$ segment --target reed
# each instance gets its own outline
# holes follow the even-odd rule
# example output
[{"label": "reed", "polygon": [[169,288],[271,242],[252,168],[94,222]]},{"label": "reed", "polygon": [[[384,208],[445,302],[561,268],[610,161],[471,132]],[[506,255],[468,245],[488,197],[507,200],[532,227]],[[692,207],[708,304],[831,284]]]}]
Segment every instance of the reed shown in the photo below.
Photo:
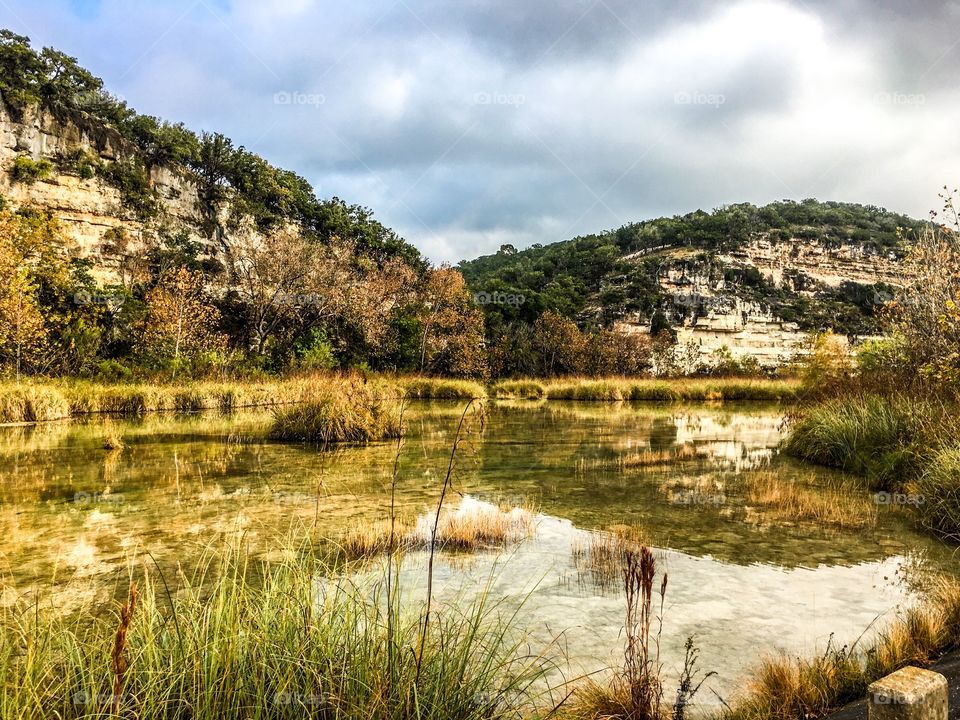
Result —
[{"label": "reed", "polygon": [[786,479],[771,471],[764,471],[745,474],[747,502],[761,507],[765,519],[780,523],[811,522],[843,528],[864,528],[875,527],[879,516],[877,504],[868,496],[847,491],[842,487],[819,488],[806,485],[802,479]]},{"label": "reed", "polygon": [[418,399],[459,399],[464,400],[485,398],[487,394],[486,388],[479,382],[468,380],[413,376],[411,377],[399,377],[398,382],[404,390],[407,397]]},{"label": "reed", "polygon": [[544,381],[544,396],[549,399],[595,401],[644,401],[667,402],[750,401],[778,402],[791,400],[796,397],[799,387],[798,381],[791,379],[747,379],[725,378],[707,379],[685,378],[672,380],[613,378],[601,379],[572,378]]},{"label": "reed", "polygon": [[125,447],[121,433],[119,429],[108,416],[104,421],[103,426],[104,439],[103,444],[104,449],[112,451],[121,450]]},{"label": "reed", "polygon": [[493,383],[490,387],[490,393],[492,397],[499,399],[540,399],[544,397],[546,393],[546,389],[545,385],[542,381],[532,380],[503,380]]},{"label": "reed", "polygon": [[[63,618],[53,609],[24,603],[0,610],[0,672],[0,716],[28,720],[47,718],[129,717],[198,720],[250,717],[288,719],[311,717],[375,720],[418,718],[425,720],[470,720],[515,718],[528,713],[541,688],[548,660],[531,652],[514,626],[515,616],[482,597],[468,606],[436,606],[431,621],[432,632],[417,660],[414,650],[421,645],[421,605],[415,602],[395,615],[392,641],[387,633],[382,608],[386,600],[380,580],[337,575],[336,569],[317,557],[316,547],[298,541],[284,547],[283,560],[264,565],[236,544],[216,549],[196,574],[180,574],[177,593],[168,593],[147,568],[140,569],[140,590],[112,617]],[[386,652],[391,642],[397,644],[397,653]]]},{"label": "reed", "polygon": [[347,378],[334,383],[328,383],[313,389],[307,400],[296,405],[276,411],[270,434],[271,439],[314,443],[321,445],[345,442],[368,442],[398,437],[401,433],[399,392],[396,387],[380,381],[369,382],[359,378]]},{"label": "reed", "polygon": [[68,401],[57,388],[38,382],[0,383],[0,423],[32,423],[50,421],[70,417],[70,407]]}]

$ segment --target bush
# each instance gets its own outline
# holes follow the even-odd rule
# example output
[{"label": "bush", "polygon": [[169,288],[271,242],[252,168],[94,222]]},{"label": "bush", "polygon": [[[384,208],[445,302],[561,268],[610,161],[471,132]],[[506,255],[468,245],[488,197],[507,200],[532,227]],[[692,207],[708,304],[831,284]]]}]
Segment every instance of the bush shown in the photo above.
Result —
[{"label": "bush", "polygon": [[42,158],[35,161],[30,156],[22,155],[16,158],[10,174],[15,182],[21,182],[25,184],[31,184],[35,182],[46,178],[50,176],[53,170],[53,165],[48,159]]}]

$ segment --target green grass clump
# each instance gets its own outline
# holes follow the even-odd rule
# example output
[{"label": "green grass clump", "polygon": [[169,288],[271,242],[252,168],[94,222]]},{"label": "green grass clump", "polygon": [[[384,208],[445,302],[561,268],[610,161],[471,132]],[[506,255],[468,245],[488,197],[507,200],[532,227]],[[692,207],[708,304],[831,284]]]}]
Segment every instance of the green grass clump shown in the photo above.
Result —
[{"label": "green grass clump", "polygon": [[422,377],[401,378],[399,382],[404,390],[407,397],[422,399],[466,399],[485,398],[487,394],[485,388],[481,383],[469,380]]},{"label": "green grass clump", "polygon": [[956,446],[944,449],[935,455],[933,459],[910,487],[910,491],[916,498],[915,506],[922,524],[937,535],[956,542],[960,541],[960,447]]},{"label": "green grass clump", "polygon": [[324,445],[329,443],[374,441],[400,436],[400,389],[382,382],[370,382],[354,378],[319,386],[304,402],[276,412],[270,434],[272,439],[308,442]]},{"label": "green grass clump", "polygon": [[65,418],[70,416],[70,407],[66,397],[55,388],[40,384],[26,383],[12,383],[0,385],[0,423],[22,423],[41,422]]},{"label": "green grass clump", "polygon": [[932,409],[921,401],[902,398],[868,395],[832,399],[806,410],[792,430],[784,445],[786,452],[802,460],[859,474],[867,478],[872,489],[893,490],[903,489],[905,482],[919,475],[930,439],[924,435]]},{"label": "green grass clump", "polygon": [[[67,620],[31,601],[2,610],[0,710],[19,719],[116,717],[179,720],[219,720],[223,718],[340,718],[344,720],[472,720],[518,718],[544,673],[542,658],[532,657],[512,626],[515,616],[481,599],[458,607],[435,604],[429,633],[418,662],[422,609],[420,601],[403,607],[398,589],[387,599],[381,579],[340,575],[307,546],[287,548],[284,560],[267,565],[254,561],[242,550],[220,551],[194,575],[179,578],[177,593],[171,594],[144,569],[138,587],[114,616],[100,614]],[[388,626],[385,609],[390,603],[393,622]]]}]

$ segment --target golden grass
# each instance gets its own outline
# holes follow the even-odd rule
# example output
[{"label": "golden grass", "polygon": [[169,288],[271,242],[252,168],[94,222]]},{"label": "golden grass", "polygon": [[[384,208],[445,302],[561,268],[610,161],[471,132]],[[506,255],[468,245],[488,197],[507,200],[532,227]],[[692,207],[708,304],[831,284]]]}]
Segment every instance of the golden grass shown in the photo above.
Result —
[{"label": "golden grass", "polygon": [[605,531],[595,531],[575,537],[571,543],[571,554],[578,573],[583,576],[588,577],[593,584],[602,589],[613,587],[622,582],[624,565],[628,552],[636,552],[641,547],[649,544],[646,532],[640,528],[623,524],[611,526]]},{"label": "golden grass", "polygon": [[847,702],[860,698],[870,683],[908,664],[926,665],[944,651],[956,646],[960,637],[960,582],[951,578],[938,578],[924,603],[903,612],[880,634],[869,648],[835,648],[829,644],[825,652],[812,658],[791,658],[779,655],[764,660],[741,696],[720,720],[794,720],[798,718],[819,719]]},{"label": "golden grass", "polygon": [[331,443],[376,441],[399,436],[402,430],[401,421],[400,391],[396,386],[380,381],[370,381],[355,377],[330,381],[312,388],[303,402],[276,411],[270,434],[272,439],[308,442],[324,445]]},{"label": "golden grass", "polygon": [[70,416],[70,406],[65,396],[57,388],[42,382],[27,381],[20,383],[0,383],[0,423],[27,423],[42,422],[66,418]]},{"label": "golden grass", "polygon": [[[459,507],[442,511],[437,529],[436,543],[438,547],[453,551],[469,551],[487,548],[502,547],[513,542],[518,542],[533,535],[536,523],[534,513],[528,508],[515,507],[507,509],[466,498]],[[355,524],[338,540],[338,545],[347,557],[355,558],[367,557],[385,552],[390,548],[390,520],[365,521]],[[429,546],[434,518],[432,512],[420,517],[415,524],[399,518],[394,527],[394,549],[415,549]]]},{"label": "golden grass", "polygon": [[104,437],[103,444],[104,449],[111,450],[122,450],[125,446],[122,438],[122,434],[112,420],[109,417],[104,419],[103,428]]},{"label": "golden grass", "polygon": [[419,399],[474,399],[485,398],[487,394],[486,388],[479,382],[468,380],[414,376],[400,376],[396,381],[404,390],[407,397]]},{"label": "golden grass", "polygon": [[764,518],[777,522],[808,521],[844,528],[858,528],[875,527],[878,519],[878,506],[868,497],[843,491],[841,487],[820,488],[807,485],[801,479],[787,479],[770,470],[745,474],[747,502],[762,507]]},{"label": "golden grass", "polygon": [[701,379],[695,378],[665,379],[643,378],[639,379],[617,378],[594,379],[586,378],[566,378],[543,381],[543,395],[549,399],[569,400],[698,402],[715,401],[781,401],[793,399],[801,387],[796,379],[741,379],[731,378]]}]

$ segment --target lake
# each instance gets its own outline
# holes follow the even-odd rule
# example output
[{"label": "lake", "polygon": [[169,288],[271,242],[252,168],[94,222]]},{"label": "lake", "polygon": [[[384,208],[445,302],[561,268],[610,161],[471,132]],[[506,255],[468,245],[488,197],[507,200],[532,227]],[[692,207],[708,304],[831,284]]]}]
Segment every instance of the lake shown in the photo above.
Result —
[{"label": "lake", "polygon": [[[596,532],[624,525],[639,528],[656,551],[660,570],[669,573],[660,653],[667,677],[675,677],[682,663],[684,640],[692,634],[702,652],[699,668],[716,671],[697,700],[710,705],[730,696],[766,652],[806,653],[852,642],[914,599],[926,573],[951,568],[950,550],[915,529],[903,508],[882,504],[839,473],[796,464],[776,452],[784,433],[782,410],[776,405],[676,405],[490,401],[483,431],[468,434],[458,453],[450,507],[526,507],[536,515],[533,536],[505,548],[439,555],[436,572],[437,601],[462,601],[490,583],[491,598],[521,609],[517,617],[535,645],[553,642],[564,651],[566,677],[603,668],[622,658],[624,599],[617,580],[584,563],[581,552]],[[4,535],[2,603],[24,594],[72,614],[94,612],[125,593],[131,567],[140,561],[158,565],[169,577],[192,566],[223,539],[239,535],[267,559],[293,524],[315,526],[318,534],[333,538],[355,524],[387,518],[396,442],[344,447],[332,451],[265,440],[272,414],[262,410],[225,415],[155,415],[112,421],[123,437],[124,450],[105,451],[103,419],[0,429],[0,531]],[[406,409],[407,434],[401,450],[397,502],[400,513],[412,518],[430,512],[439,495],[463,402],[416,402]],[[412,551],[404,561],[403,580],[410,593],[422,592],[424,553]],[[808,517],[784,500],[791,487],[822,514]],[[832,522],[822,508],[839,508],[851,523]]]}]

